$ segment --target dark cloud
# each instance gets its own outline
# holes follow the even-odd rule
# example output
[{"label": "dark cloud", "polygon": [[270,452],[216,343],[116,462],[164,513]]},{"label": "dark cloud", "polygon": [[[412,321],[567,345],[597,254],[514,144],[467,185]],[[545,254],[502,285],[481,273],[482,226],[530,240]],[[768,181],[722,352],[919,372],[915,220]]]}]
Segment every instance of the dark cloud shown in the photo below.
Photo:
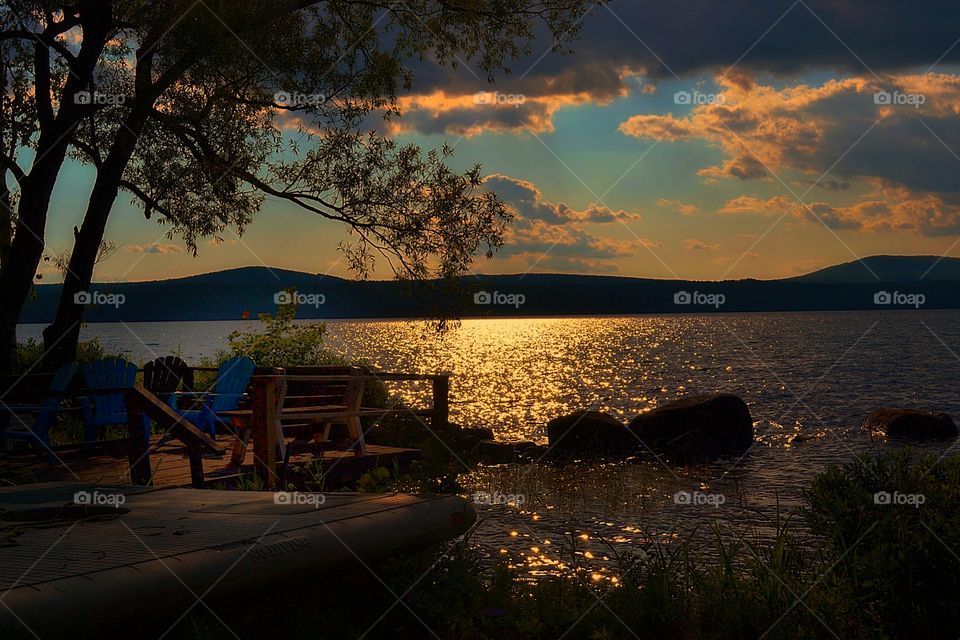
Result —
[{"label": "dark cloud", "polygon": [[501,199],[514,209],[518,216],[526,220],[538,220],[551,225],[560,225],[574,223],[609,223],[617,221],[637,221],[640,215],[622,210],[613,210],[606,206],[593,203],[581,210],[576,210],[563,203],[554,203],[546,200],[538,187],[530,182],[498,174],[494,174],[486,178],[485,183],[488,189],[498,194]]},{"label": "dark cloud", "polygon": [[[552,43],[545,37],[534,42],[530,55],[511,64],[512,73],[497,78],[499,90],[518,90],[534,96],[585,92],[600,98],[616,96],[624,87],[623,69],[657,78],[684,77],[737,64],[737,68],[754,74],[759,71],[788,75],[814,70],[866,72],[868,67],[879,74],[918,66],[925,69],[939,60],[941,65],[960,62],[960,47],[951,48],[959,35],[956,26],[960,21],[960,3],[942,1],[912,3],[902,0],[747,0],[667,2],[660,0],[612,0],[607,7],[599,6],[585,19],[581,38],[572,43],[573,56],[543,55]],[[469,64],[455,72],[425,63],[416,66],[418,93],[432,87],[465,88],[485,86],[484,75],[471,73]]]}]

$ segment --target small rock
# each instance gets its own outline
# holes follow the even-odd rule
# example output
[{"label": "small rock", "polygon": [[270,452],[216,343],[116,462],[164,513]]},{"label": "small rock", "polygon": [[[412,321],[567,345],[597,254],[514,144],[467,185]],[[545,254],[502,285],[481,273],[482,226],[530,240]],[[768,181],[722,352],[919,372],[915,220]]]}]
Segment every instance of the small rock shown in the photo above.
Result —
[{"label": "small rock", "polygon": [[958,433],[957,425],[948,413],[912,409],[884,408],[873,412],[864,420],[863,427],[871,431],[884,432],[888,437],[895,438],[944,439],[956,437]]},{"label": "small rock", "polygon": [[535,461],[542,458],[547,448],[530,441],[500,441],[486,440],[479,443],[475,451],[480,461],[486,464],[509,464]]},{"label": "small rock", "polygon": [[455,448],[465,451],[473,450],[480,442],[495,439],[492,429],[485,427],[465,427],[450,431],[450,440]]}]

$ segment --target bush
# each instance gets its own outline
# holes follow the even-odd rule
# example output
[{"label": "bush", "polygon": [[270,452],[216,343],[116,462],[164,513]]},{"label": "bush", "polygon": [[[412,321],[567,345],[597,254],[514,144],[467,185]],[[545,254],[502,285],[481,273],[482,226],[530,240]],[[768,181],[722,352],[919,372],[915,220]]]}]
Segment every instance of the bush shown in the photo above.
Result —
[{"label": "bush", "polygon": [[296,309],[295,303],[279,306],[276,316],[262,314],[258,317],[262,324],[262,329],[257,331],[234,331],[228,336],[229,352],[223,359],[238,355],[250,356],[259,366],[309,366],[343,364],[342,358],[326,349],[323,342],[327,327],[322,323],[294,324]]},{"label": "bush", "polygon": [[[17,348],[20,371],[26,371],[35,365],[40,359],[44,352],[44,348],[42,340],[31,338],[24,342],[18,343]],[[82,365],[105,357],[104,347],[96,337],[86,341],[80,341],[77,346],[77,362]]]},{"label": "bush", "polygon": [[939,460],[931,455],[920,457],[908,449],[876,458],[863,457],[843,467],[832,467],[817,477],[808,492],[807,526],[824,538],[823,559],[838,561],[836,566],[825,578],[825,585],[833,591],[833,601],[847,605],[835,630],[844,637],[842,622],[854,624],[862,631],[896,637],[941,637],[948,630],[960,629],[960,510],[960,457]]},{"label": "bush", "polygon": [[[232,332],[228,337],[228,351],[221,351],[214,362],[207,360],[201,362],[201,366],[216,366],[233,356],[247,356],[253,359],[258,366],[285,367],[302,366],[347,365],[342,357],[326,348],[324,341],[327,327],[322,323],[295,324],[296,302],[279,306],[276,315],[262,314],[258,316],[261,326],[258,330]],[[384,383],[368,381],[364,388],[363,405],[367,407],[386,407],[390,399]],[[216,375],[198,375],[195,388],[202,389],[213,384]],[[355,364],[362,366],[363,362]]]}]

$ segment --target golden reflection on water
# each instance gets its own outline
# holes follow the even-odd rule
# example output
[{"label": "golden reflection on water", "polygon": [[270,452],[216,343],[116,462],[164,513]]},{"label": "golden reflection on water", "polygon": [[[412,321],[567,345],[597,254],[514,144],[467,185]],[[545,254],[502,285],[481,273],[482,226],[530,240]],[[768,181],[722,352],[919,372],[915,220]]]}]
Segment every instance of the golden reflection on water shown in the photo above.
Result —
[{"label": "golden reflection on water", "polygon": [[[655,460],[555,466],[548,464],[481,467],[458,478],[466,494],[483,491],[526,496],[523,508],[477,504],[481,522],[471,539],[490,557],[524,569],[530,577],[556,575],[617,583],[618,564],[659,544],[672,544],[694,531],[710,533],[713,523],[752,535],[769,536],[775,529],[776,518],[802,505],[802,490],[819,469],[877,447],[856,429],[860,419],[878,406],[912,406],[919,402],[949,411],[960,410],[953,378],[942,374],[956,363],[928,340],[918,344],[914,325],[893,322],[872,330],[876,316],[853,314],[777,314],[464,320],[457,329],[438,336],[426,322],[329,322],[329,344],[350,359],[363,358],[384,371],[451,372],[451,418],[460,425],[491,427],[498,439],[545,441],[545,425],[551,418],[581,409],[604,410],[624,421],[684,395],[727,391],[745,398],[753,414],[757,445],[743,459],[688,469],[666,467]],[[694,509],[674,503],[675,491],[721,492],[727,499],[722,506]],[[945,335],[956,331],[956,312],[928,316],[931,329]],[[429,403],[430,386],[393,385],[408,402]]]}]

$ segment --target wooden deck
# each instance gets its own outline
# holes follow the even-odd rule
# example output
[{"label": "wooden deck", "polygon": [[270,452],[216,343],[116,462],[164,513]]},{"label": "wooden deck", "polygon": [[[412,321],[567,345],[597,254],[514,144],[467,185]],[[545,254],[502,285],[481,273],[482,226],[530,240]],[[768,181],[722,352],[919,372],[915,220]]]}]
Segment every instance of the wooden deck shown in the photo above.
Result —
[{"label": "wooden deck", "polygon": [[[129,464],[123,442],[119,442],[111,451],[103,451],[93,454],[82,449],[58,448],[55,454],[61,459],[50,462],[46,457],[21,453],[13,455],[0,455],[0,478],[13,478],[31,482],[70,481],[104,485],[122,485],[131,484]],[[328,450],[323,452],[321,465],[326,481],[336,488],[353,480],[367,470],[380,466],[391,468],[395,462],[402,468],[419,457],[419,450],[367,444],[367,455],[357,457],[352,451]],[[185,447],[176,440],[157,446],[158,437],[154,437],[150,453],[153,486],[187,486],[191,484],[191,473]],[[224,456],[203,457],[204,475],[208,486],[236,482],[240,475],[230,464],[231,437],[220,436],[217,443],[228,451]],[[291,456],[291,481],[297,482],[297,469],[309,465],[315,466],[321,461],[310,454],[305,453]],[[252,475],[254,468],[254,451],[249,447],[242,469],[244,475]]]},{"label": "wooden deck", "polygon": [[120,487],[104,490],[90,484],[68,482],[0,488],[0,589],[4,593],[0,614],[0,638],[103,637],[125,636],[157,638],[167,634],[203,597],[203,602],[271,602],[274,609],[281,610],[285,602],[271,599],[281,586],[355,571],[362,574],[382,559],[415,554],[464,533],[477,519],[471,504],[459,496],[337,493],[278,494],[260,491],[227,491],[174,488]]}]

